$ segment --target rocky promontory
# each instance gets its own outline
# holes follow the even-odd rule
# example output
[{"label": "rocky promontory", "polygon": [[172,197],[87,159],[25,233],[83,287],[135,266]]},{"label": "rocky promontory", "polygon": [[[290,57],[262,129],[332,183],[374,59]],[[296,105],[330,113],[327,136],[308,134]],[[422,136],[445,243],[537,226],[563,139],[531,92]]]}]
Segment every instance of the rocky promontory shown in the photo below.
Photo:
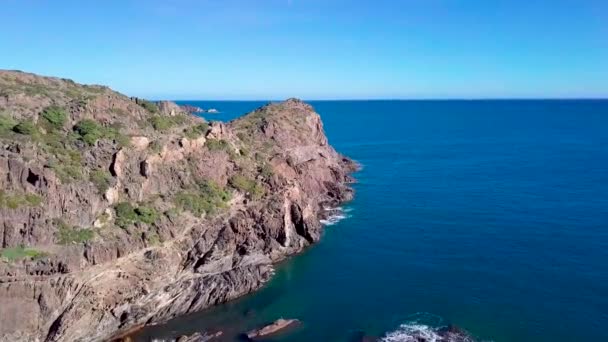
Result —
[{"label": "rocky promontory", "polygon": [[147,324],[160,322],[236,298],[260,288],[272,275],[274,263],[301,251],[321,238],[323,209],[351,199],[350,175],[356,164],[336,152],[327,142],[320,118],[309,105],[295,99],[267,105],[229,123],[209,122],[194,116],[172,102],[152,102],[122,95],[104,86],[81,85],[67,79],[44,77],[16,71],[0,71],[0,341],[102,341]]}]

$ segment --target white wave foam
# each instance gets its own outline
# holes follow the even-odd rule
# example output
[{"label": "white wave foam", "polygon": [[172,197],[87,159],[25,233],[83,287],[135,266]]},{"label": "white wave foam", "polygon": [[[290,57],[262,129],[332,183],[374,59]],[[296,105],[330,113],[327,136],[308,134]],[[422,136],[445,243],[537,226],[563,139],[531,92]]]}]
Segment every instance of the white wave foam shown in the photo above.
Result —
[{"label": "white wave foam", "polygon": [[474,342],[474,339],[464,333],[444,332],[438,333],[444,328],[435,328],[428,325],[417,323],[401,324],[397,330],[388,333],[379,341],[386,342],[418,342],[422,341],[427,342]]},{"label": "white wave foam", "polygon": [[440,337],[433,328],[426,325],[420,324],[402,324],[397,330],[387,333],[380,341],[387,342],[417,342],[421,340],[431,342],[436,342]]},{"label": "white wave foam", "polygon": [[345,209],[341,207],[338,207],[334,208],[324,208],[325,211],[331,211],[332,213],[325,219],[320,220],[321,224],[325,225],[326,226],[330,226],[335,224],[342,220],[347,218],[351,216],[350,215],[346,214],[352,210],[353,209],[349,208]]}]

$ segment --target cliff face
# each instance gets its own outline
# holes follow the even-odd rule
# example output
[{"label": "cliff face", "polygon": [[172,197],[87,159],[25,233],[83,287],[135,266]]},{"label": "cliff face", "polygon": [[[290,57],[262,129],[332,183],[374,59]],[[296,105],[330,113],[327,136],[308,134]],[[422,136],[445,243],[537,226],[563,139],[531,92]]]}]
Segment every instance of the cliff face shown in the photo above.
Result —
[{"label": "cliff face", "polygon": [[209,123],[188,114],[172,102],[153,103],[124,96],[104,87],[79,85],[69,80],[42,77],[20,72],[0,71],[0,318],[0,340],[82,341],[101,340],[144,324],[157,322],[223,302],[258,289],[272,274],[272,264],[319,240],[322,227],[319,221],[329,208],[352,197],[348,184],[355,165],[328,145],[319,117],[310,106],[296,99],[268,105],[229,123]]}]

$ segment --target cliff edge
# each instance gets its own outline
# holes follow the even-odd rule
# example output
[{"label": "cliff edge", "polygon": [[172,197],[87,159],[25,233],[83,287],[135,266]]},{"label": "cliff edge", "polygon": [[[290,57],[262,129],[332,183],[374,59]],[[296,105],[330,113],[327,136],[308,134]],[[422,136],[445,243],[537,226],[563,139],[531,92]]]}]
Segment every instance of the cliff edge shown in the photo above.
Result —
[{"label": "cliff edge", "polygon": [[295,99],[268,105],[228,123],[210,122],[191,115],[172,102],[153,102],[127,97],[106,87],[77,84],[71,80],[38,76],[16,71],[0,71],[0,334],[0,341],[100,341],[145,324],[159,322],[235,298],[261,287],[272,275],[272,264],[305,248],[319,239],[326,210],[352,197],[349,174],[356,169],[353,162],[337,153],[327,142],[320,118],[309,105]]}]

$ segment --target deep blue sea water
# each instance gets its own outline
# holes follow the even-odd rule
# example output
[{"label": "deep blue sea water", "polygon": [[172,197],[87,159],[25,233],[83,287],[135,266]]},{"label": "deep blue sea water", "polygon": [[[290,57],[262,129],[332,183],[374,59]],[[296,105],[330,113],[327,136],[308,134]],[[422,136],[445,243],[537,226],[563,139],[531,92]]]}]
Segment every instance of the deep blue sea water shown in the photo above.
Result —
[{"label": "deep blue sea water", "polygon": [[[226,305],[147,330],[140,337],[167,337],[209,328],[235,326],[242,330],[282,317],[302,319],[303,326],[291,334],[273,339],[279,341],[348,341],[359,329],[376,336],[398,329],[401,324],[422,323],[433,326],[455,323],[482,340],[505,341],[608,341],[608,101],[329,101],[312,103],[321,116],[330,142],[337,150],[361,163],[355,200],[345,205],[347,218],[326,228],[322,242],[298,256],[278,266],[275,278],[261,291]],[[204,108],[215,107],[223,113],[206,115],[210,120],[228,120],[257,107],[264,102],[200,102]]]}]

